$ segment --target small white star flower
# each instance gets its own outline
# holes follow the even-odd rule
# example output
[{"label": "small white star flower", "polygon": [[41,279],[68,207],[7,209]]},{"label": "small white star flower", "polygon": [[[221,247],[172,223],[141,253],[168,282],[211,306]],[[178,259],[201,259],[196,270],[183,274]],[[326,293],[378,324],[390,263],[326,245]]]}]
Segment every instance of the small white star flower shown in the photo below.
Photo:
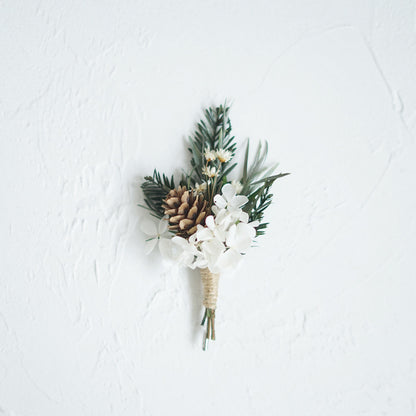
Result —
[{"label": "small white star flower", "polygon": [[221,163],[225,163],[229,161],[232,157],[232,152],[228,150],[220,149],[215,152],[216,156]]},{"label": "small white star flower", "polygon": [[217,176],[218,172],[216,168],[214,167],[204,167],[202,170],[203,175],[204,175],[211,178]]},{"label": "small white star flower", "polygon": [[208,162],[214,161],[215,160],[217,156],[215,151],[208,148],[207,148],[204,153],[205,158],[207,161]]}]

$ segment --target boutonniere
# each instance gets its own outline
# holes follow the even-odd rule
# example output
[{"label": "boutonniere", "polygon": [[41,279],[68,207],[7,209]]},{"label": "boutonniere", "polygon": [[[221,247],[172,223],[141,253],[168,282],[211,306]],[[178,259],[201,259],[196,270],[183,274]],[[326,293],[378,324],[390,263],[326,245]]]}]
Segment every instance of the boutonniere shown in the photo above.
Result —
[{"label": "boutonniere", "polygon": [[254,153],[254,157],[250,158],[250,144],[247,140],[240,177],[232,174],[238,163],[234,160],[237,144],[233,135],[229,114],[230,108],[226,105],[205,109],[204,118],[198,124],[196,130],[189,140],[190,167],[177,182],[174,177],[154,171],[152,176],[146,176],[141,186],[144,194],[144,207],[159,220],[158,224],[145,222],[143,228],[146,235],[146,251],[150,252],[158,243],[161,254],[166,258],[180,265],[194,269],[199,268],[203,287],[203,305],[205,309],[201,324],[206,326],[203,349],[207,348],[208,340],[215,340],[215,323],[220,273],[235,269],[252,246],[255,239],[265,233],[268,224],[263,221],[265,211],[272,202],[271,188],[274,182],[289,173],[274,174],[277,165],[268,166],[266,162],[268,151],[268,142],[258,144]]}]

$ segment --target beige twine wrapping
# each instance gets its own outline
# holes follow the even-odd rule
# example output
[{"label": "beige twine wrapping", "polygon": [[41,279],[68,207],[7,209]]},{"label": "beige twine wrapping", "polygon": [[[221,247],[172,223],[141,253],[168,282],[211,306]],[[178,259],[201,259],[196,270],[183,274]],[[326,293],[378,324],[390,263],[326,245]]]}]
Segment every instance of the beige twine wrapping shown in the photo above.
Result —
[{"label": "beige twine wrapping", "polygon": [[214,274],[207,268],[203,269],[200,269],[200,272],[204,291],[203,296],[203,304],[205,308],[212,309],[216,309],[217,300],[218,296],[218,290],[219,274]]}]

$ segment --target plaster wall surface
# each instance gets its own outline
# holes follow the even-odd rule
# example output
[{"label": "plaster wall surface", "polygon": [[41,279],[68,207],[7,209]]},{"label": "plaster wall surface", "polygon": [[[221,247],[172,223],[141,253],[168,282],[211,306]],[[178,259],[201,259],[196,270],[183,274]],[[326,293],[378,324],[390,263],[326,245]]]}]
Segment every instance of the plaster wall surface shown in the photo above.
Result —
[{"label": "plaster wall surface", "polygon": [[[416,416],[416,3],[412,0],[270,1],[35,1],[1,0],[0,13],[0,416],[158,415]],[[221,104],[226,97],[232,101],[231,117],[241,159],[246,138],[270,140],[269,158],[293,174],[274,184],[275,202],[268,211],[269,229],[234,274],[221,276],[217,323],[217,339],[207,352],[202,352],[201,287],[198,272],[167,269],[157,252],[143,256],[144,238],[138,225],[145,212],[136,205],[143,200],[138,183],[155,168],[176,175],[187,162],[185,138],[191,133],[205,106]]]}]

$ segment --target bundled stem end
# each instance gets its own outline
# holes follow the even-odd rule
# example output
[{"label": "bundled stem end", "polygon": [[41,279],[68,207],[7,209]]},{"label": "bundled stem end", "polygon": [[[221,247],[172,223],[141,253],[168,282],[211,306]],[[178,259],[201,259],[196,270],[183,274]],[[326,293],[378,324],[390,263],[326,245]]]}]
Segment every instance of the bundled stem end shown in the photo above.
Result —
[{"label": "bundled stem end", "polygon": [[206,323],[206,333],[205,335],[203,349],[206,350],[209,339],[215,340],[215,314],[216,306],[218,295],[218,288],[219,274],[215,274],[210,272],[208,268],[200,270],[203,287],[203,304],[205,308],[205,311],[203,319],[201,323],[202,327]]}]

